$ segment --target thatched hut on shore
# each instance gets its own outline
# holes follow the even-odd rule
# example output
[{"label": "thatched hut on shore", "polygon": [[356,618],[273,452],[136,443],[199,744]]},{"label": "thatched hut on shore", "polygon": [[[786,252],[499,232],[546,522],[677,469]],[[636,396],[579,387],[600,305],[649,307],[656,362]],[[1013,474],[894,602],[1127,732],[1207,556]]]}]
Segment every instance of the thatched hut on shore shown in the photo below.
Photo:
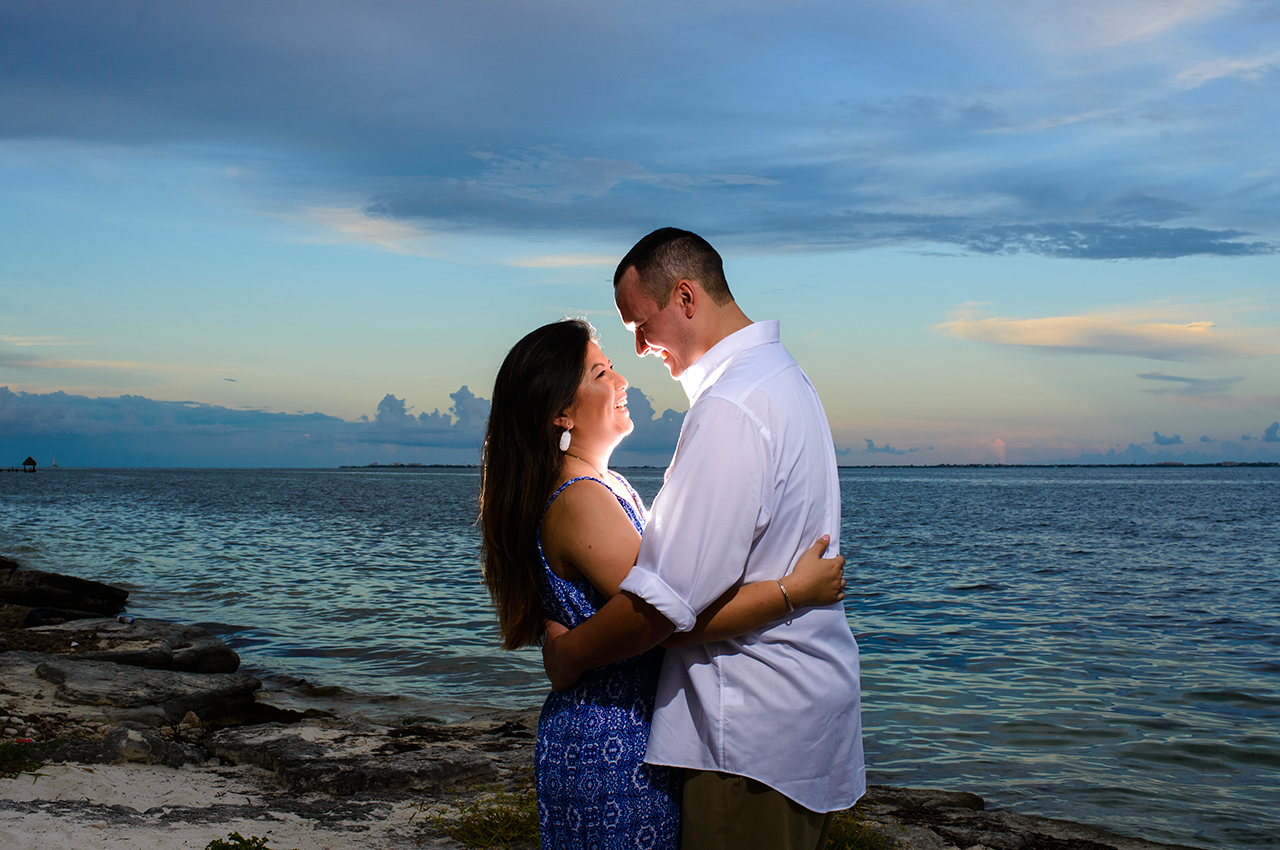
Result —
[{"label": "thatched hut on shore", "polygon": [[36,470],[37,463],[30,455],[23,463],[24,472],[30,472],[34,473]]}]

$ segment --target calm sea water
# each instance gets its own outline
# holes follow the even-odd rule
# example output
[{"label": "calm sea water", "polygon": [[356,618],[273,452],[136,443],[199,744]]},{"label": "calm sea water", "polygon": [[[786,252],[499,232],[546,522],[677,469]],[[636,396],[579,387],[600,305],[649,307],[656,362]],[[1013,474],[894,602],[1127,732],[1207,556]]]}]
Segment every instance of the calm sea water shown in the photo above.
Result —
[{"label": "calm sea water", "polygon": [[[843,544],[851,590],[846,609],[862,650],[865,738],[870,781],[976,791],[993,806],[1096,823],[1150,839],[1210,847],[1280,847],[1280,469],[1109,469],[842,470]],[[535,706],[546,693],[535,652],[502,653],[478,572],[474,469],[418,471],[312,470],[47,470],[34,475],[0,473],[0,551],[33,567],[91,577],[130,588],[133,613],[202,624],[226,636],[250,670],[281,672],[365,692],[414,694],[442,706]],[[662,483],[659,470],[625,471],[648,500]]]}]

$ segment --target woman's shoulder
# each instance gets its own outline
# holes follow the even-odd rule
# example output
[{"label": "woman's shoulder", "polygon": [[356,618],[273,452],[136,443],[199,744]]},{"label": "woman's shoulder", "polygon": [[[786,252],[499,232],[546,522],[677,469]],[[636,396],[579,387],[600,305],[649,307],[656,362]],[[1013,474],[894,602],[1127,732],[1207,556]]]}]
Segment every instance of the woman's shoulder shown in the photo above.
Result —
[{"label": "woman's shoulder", "polygon": [[625,511],[619,497],[606,483],[595,477],[573,477],[561,481],[557,485],[555,493],[544,515],[544,526],[558,525],[561,521],[571,524],[586,523],[603,528],[614,524],[631,527],[632,523]]},{"label": "woman's shoulder", "polygon": [[607,484],[592,476],[576,476],[560,479],[557,483],[547,507],[548,514],[553,510],[574,511],[592,507],[607,502],[615,502],[615,497]]}]

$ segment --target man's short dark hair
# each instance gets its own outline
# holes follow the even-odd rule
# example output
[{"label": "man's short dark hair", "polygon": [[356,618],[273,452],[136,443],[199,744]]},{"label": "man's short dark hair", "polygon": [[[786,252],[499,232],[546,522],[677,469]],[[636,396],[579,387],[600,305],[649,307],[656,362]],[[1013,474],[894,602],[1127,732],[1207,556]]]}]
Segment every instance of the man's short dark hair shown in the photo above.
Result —
[{"label": "man's short dark hair", "polygon": [[666,307],[677,283],[683,279],[696,281],[716,305],[724,305],[733,300],[724,274],[722,257],[706,240],[694,233],[671,227],[666,227],[654,231],[642,238],[621,260],[614,275],[615,289],[628,268],[635,268],[644,291],[661,309]]}]

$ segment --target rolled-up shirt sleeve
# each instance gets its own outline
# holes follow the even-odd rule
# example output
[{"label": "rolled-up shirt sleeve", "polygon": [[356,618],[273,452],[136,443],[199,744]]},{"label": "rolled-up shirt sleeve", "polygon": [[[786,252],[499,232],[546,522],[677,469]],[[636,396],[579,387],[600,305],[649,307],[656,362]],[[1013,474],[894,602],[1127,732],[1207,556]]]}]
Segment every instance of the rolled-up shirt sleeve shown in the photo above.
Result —
[{"label": "rolled-up shirt sleeve", "polygon": [[764,488],[768,438],[759,423],[739,406],[721,397],[704,397],[690,410],[665,484],[653,503],[636,564],[622,583],[620,588],[647,600],[682,632],[694,628],[698,614],[730,588],[742,581],[749,556],[759,531],[767,522]]}]

